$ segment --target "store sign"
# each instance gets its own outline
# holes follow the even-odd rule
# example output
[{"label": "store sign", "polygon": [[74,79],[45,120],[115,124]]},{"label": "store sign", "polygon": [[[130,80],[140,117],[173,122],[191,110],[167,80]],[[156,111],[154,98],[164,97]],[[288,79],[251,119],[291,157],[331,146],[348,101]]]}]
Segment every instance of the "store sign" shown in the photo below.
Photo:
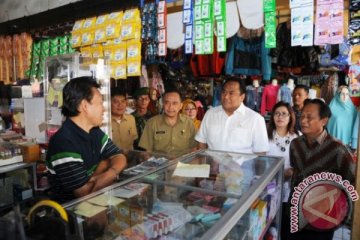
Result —
[{"label": "store sign", "polygon": [[0,23],[24,17],[25,16],[29,16],[55,8],[66,5],[71,3],[81,1],[79,0],[25,0],[27,1],[21,0],[0,0]]}]

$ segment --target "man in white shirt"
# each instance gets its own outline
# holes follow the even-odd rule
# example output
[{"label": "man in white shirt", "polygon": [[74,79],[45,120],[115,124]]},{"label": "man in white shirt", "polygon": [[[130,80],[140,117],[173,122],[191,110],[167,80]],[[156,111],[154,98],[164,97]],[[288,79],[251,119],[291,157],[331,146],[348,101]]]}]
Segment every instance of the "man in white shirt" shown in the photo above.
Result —
[{"label": "man in white shirt", "polygon": [[211,109],[207,111],[203,119],[199,130],[194,140],[199,141],[198,148],[208,148],[212,150],[216,150],[255,154],[262,155],[269,151],[269,147],[265,121],[261,115],[247,107],[243,103],[245,96],[245,84],[239,80],[232,78],[226,81],[223,85],[221,95],[221,101],[222,105]]}]

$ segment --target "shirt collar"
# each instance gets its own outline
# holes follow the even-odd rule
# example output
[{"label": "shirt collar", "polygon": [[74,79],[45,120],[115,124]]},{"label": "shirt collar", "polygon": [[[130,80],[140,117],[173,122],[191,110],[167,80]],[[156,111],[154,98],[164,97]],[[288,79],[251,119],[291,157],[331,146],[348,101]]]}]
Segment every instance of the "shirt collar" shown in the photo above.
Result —
[{"label": "shirt collar", "polygon": [[[179,113],[178,116],[178,120],[181,120],[179,121],[184,122],[186,120],[186,116],[184,116],[184,115]],[[167,124],[166,121],[166,116],[164,112],[162,115],[162,119],[163,123]]]},{"label": "shirt collar", "polygon": [[316,143],[317,141],[320,145],[324,143],[325,139],[328,134],[326,130],[322,130],[324,131],[320,134],[321,135],[316,138]]},{"label": "shirt collar", "polygon": [[[245,106],[242,102],[239,107],[234,111],[234,113],[238,113],[242,115],[245,114]],[[221,109],[224,113],[225,111],[221,105]]]},{"label": "shirt collar", "polygon": [[73,122],[70,118],[66,118],[65,123],[64,121],[63,125],[67,125],[68,128],[72,131],[77,134],[82,138],[85,140],[89,140],[91,139],[91,135],[90,134],[94,128],[89,131],[91,132],[90,133],[88,133]]},{"label": "shirt collar", "polygon": [[[319,145],[323,144],[325,140],[328,135],[327,131],[326,130],[322,130],[324,131],[310,144],[316,143],[315,142],[319,144]],[[303,141],[307,142],[307,139],[305,135],[300,136],[303,138]]]},{"label": "shirt collar", "polygon": [[113,121],[118,122],[116,123],[120,123],[122,121],[127,121],[127,117],[126,114],[124,114],[121,120],[119,120],[113,117],[111,117]]}]

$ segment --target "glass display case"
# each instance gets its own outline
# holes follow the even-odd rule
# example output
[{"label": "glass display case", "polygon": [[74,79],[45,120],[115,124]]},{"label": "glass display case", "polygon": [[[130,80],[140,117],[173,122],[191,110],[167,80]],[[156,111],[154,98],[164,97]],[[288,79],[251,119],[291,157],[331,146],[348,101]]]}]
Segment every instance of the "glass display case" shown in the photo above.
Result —
[{"label": "glass display case", "polygon": [[262,239],[270,224],[280,226],[282,185],[283,179],[283,159],[274,157],[249,155],[206,150],[202,150],[176,159],[169,162],[161,167],[119,183],[79,200],[63,205],[66,209],[77,216],[80,239],[244,239]]},{"label": "glass display case", "polygon": [[45,108],[46,132],[47,140],[58,130],[62,123],[63,119],[61,112],[61,107],[63,102],[62,95],[62,90],[64,86],[70,79],[83,76],[90,76],[96,79],[101,85],[100,91],[104,97],[104,104],[105,110],[103,120],[102,130],[111,137],[111,128],[110,119],[111,115],[110,94],[110,80],[108,67],[104,60],[100,58],[94,58],[82,57],[77,53],[74,54],[70,54],[50,57],[48,57],[46,61],[46,68],[44,86]]}]

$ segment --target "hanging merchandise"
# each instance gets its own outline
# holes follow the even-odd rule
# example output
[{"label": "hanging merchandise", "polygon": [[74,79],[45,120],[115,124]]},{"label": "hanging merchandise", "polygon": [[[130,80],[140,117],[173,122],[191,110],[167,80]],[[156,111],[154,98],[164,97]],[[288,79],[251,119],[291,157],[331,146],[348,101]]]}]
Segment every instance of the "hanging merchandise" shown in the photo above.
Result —
[{"label": "hanging merchandise", "polygon": [[73,27],[71,39],[71,43],[72,47],[76,48],[80,47],[81,56],[87,58],[108,58],[110,65],[110,76],[115,79],[125,79],[129,76],[140,76],[141,74],[140,68],[141,64],[141,22],[139,9],[129,9],[124,12],[118,11],[96,17],[89,18],[76,21]]},{"label": "hanging merchandise", "polygon": [[264,3],[265,26],[265,47],[268,48],[275,48],[276,46],[276,1],[274,0],[265,0]]},{"label": "hanging merchandise", "polygon": [[[263,80],[267,81],[270,80],[271,74],[271,58],[269,54],[270,49],[265,48],[265,41],[263,32],[261,28],[255,31],[246,29],[241,26],[239,34],[234,36],[231,40],[231,44],[228,51],[225,66],[225,73],[228,75],[238,74],[249,75],[262,75]],[[237,36],[241,34],[241,37]]]},{"label": "hanging merchandise", "polygon": [[127,52],[126,58],[127,66],[127,76],[141,76],[141,43],[140,39],[141,35],[141,24],[140,13],[139,9],[130,9],[125,11],[123,17],[122,21],[123,23],[121,31],[121,40],[127,40],[126,44]]},{"label": "hanging merchandise", "polygon": [[42,40],[33,43],[31,51],[31,63],[26,73],[27,76],[32,80],[37,79],[39,80],[44,78],[44,73],[45,61],[47,57],[52,56],[66,54],[75,52],[76,51],[72,48],[71,37],[67,35],[66,36],[47,39]]},{"label": "hanging merchandise", "polygon": [[[226,42],[227,36],[227,25],[226,16],[227,18],[226,11],[226,0],[215,0],[214,3],[214,14],[216,26],[216,34],[217,38],[216,40],[217,52],[226,52],[227,46],[226,47],[227,40]],[[231,17],[236,17],[233,15],[231,15]]]},{"label": "hanging merchandise", "polygon": [[193,35],[193,11],[192,0],[184,0],[183,9],[183,22],[185,25],[185,54],[192,54],[193,52],[193,41],[192,43]]},{"label": "hanging merchandise", "polygon": [[157,25],[159,30],[158,31],[158,43],[159,41],[158,48],[158,56],[166,56],[167,52],[167,41],[166,37],[167,35],[166,31],[167,25],[167,10],[166,1],[162,0],[164,1],[159,1],[158,6]]},{"label": "hanging merchandise", "polygon": [[[98,32],[102,31],[100,30],[101,26],[104,31],[105,28],[105,36],[108,41],[113,39],[121,37],[121,30],[122,24],[123,12],[121,11],[117,11],[119,12],[114,12],[110,13],[106,19],[104,19],[104,23],[98,25]],[[100,21],[102,20],[98,21],[96,22],[102,22]]]},{"label": "hanging merchandise", "polygon": [[334,0],[330,1],[317,1],[316,11],[315,34],[315,38],[314,45],[334,44],[338,44],[343,42],[343,38],[344,34],[343,30],[344,26],[344,4],[343,0]]},{"label": "hanging merchandise", "polygon": [[[0,81],[4,81],[5,83],[9,83],[17,80],[18,79],[24,79],[27,75],[27,71],[30,66],[30,56],[32,44],[32,39],[30,35],[26,33],[22,33],[11,36],[0,36]],[[14,74],[14,68],[16,72]],[[15,64],[15,69],[14,66],[14,62]]]},{"label": "hanging merchandise", "polygon": [[351,45],[359,45],[360,43],[360,1],[358,0],[351,0],[349,9],[350,11],[350,16],[349,33],[350,41]]},{"label": "hanging merchandise", "polygon": [[313,0],[307,0],[297,4],[293,4],[291,10],[291,46],[313,46],[313,11],[314,13],[313,4]]},{"label": "hanging merchandise", "polygon": [[157,6],[155,2],[151,3],[149,3],[145,4],[142,8],[142,13],[141,17],[142,23],[142,32],[141,36],[142,42],[142,46],[144,49],[144,60],[146,64],[153,64],[157,62],[158,44],[158,38],[157,15]]},{"label": "hanging merchandise", "polygon": [[195,50],[196,54],[213,54],[213,23],[214,25],[213,16],[213,0],[203,0],[201,1],[195,1],[194,14],[195,24],[194,28],[195,34]]},{"label": "hanging merchandise", "polygon": [[350,79],[350,84],[349,82],[350,90],[350,96],[353,97],[360,97],[360,65],[358,64],[354,64],[350,66],[348,74]]},{"label": "hanging merchandise", "polygon": [[241,21],[244,27],[248,29],[253,29],[251,30],[257,29],[264,26],[263,9],[263,0],[237,0],[238,10],[240,14]]}]

